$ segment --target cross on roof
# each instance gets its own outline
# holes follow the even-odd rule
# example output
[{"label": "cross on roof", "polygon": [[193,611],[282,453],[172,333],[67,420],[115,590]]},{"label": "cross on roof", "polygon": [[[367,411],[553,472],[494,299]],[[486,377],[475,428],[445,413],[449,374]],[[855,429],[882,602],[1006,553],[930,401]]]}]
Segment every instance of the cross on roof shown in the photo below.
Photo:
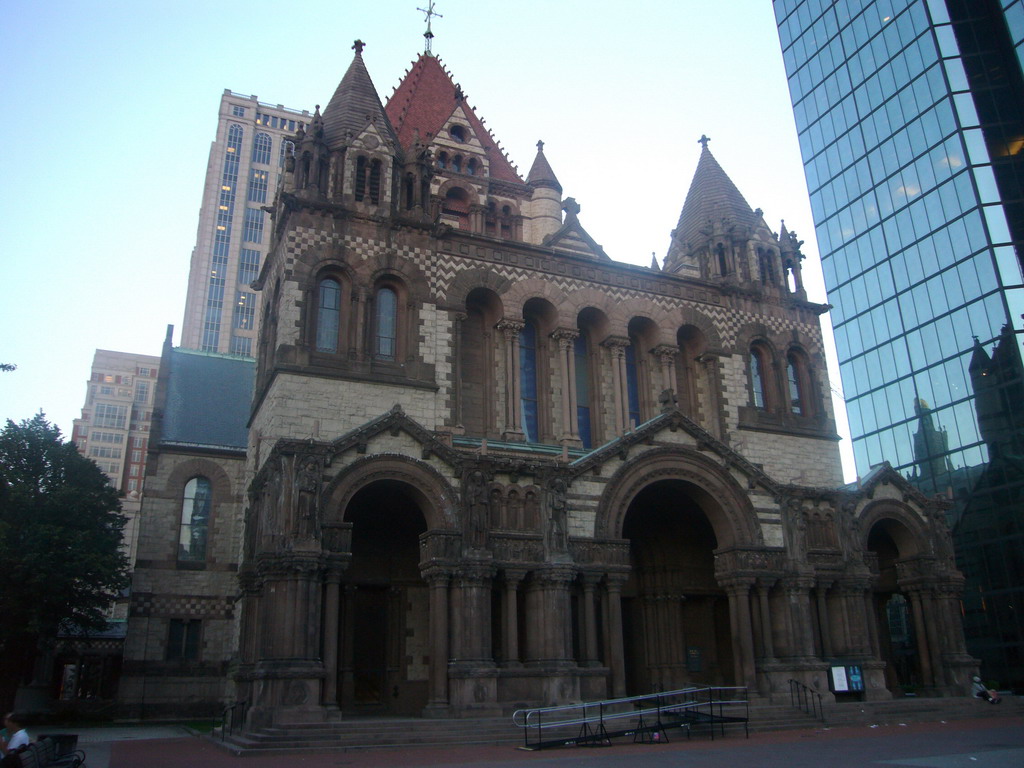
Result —
[{"label": "cross on roof", "polygon": [[356,53],[357,55],[361,55],[362,52],[365,45],[361,40],[358,39],[354,41],[352,48]]},{"label": "cross on roof", "polygon": [[538,140],[537,145],[536,144],[538,151],[543,151],[544,143],[542,140]]},{"label": "cross on roof", "polygon": [[443,19],[443,14],[437,13],[434,9],[434,0],[429,0],[428,8],[416,8],[425,14],[425,19],[427,23],[427,29],[423,36],[425,39],[425,54],[431,55],[431,42],[434,36],[431,30],[431,22],[433,15]]},{"label": "cross on roof", "polygon": [[703,149],[707,149],[707,145],[710,140],[710,138],[703,134],[697,143],[701,144]]}]

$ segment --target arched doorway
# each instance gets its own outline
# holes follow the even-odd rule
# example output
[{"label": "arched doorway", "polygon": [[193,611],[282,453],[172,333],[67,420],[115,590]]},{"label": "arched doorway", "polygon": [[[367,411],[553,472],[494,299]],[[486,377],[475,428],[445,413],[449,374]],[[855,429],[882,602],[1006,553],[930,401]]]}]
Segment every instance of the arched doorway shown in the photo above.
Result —
[{"label": "arched doorway", "polygon": [[339,689],[343,711],[411,715],[420,713],[427,703],[429,679],[429,618],[427,586],[419,572],[419,536],[427,530],[424,502],[416,488],[397,480],[377,480],[359,490],[344,509],[343,520],[352,524],[352,561],[343,578],[343,606],[341,611]]},{"label": "arched doorway", "polygon": [[874,608],[879,634],[880,656],[886,663],[886,687],[897,695],[916,688],[924,684],[920,662],[917,633],[909,599],[902,593],[898,579],[897,562],[916,553],[911,532],[901,522],[891,519],[882,519],[873,525],[868,535],[867,549],[877,557],[879,577],[874,589]]},{"label": "arched doorway", "polygon": [[728,598],[714,578],[714,552],[719,543],[705,509],[714,502],[707,492],[683,480],[661,480],[645,486],[631,501],[623,521],[622,536],[630,541],[630,576],[623,590],[623,643],[627,692],[631,695],[682,688],[691,685],[734,685],[734,669]]}]

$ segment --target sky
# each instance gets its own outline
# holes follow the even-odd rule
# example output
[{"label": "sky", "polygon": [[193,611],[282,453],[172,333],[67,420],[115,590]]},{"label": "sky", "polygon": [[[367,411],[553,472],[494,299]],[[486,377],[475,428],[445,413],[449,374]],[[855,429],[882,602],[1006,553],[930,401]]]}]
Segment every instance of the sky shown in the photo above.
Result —
[{"label": "sky", "polygon": [[[356,37],[367,43],[362,58],[384,102],[423,47],[425,0],[241,1],[62,0],[0,0],[0,103],[7,104],[8,150],[0,154],[0,362],[18,365],[15,372],[0,373],[0,418],[21,421],[41,410],[68,435],[81,409],[95,349],[158,355],[169,323],[179,341],[190,257],[220,96],[227,89],[298,110],[326,105],[350,62]],[[710,150],[749,202],[777,232],[781,219],[805,241],[805,281],[811,301],[826,301],[805,182],[771,0],[636,0],[631,4],[606,0],[520,0],[513,4],[458,0],[436,0],[433,49],[524,177],[541,141],[564,190],[581,204],[580,222],[614,260],[649,266],[653,252],[662,261],[700,154],[699,137],[710,136]],[[850,451],[843,450],[848,480],[853,472]],[[832,389],[840,389],[832,351]]]}]

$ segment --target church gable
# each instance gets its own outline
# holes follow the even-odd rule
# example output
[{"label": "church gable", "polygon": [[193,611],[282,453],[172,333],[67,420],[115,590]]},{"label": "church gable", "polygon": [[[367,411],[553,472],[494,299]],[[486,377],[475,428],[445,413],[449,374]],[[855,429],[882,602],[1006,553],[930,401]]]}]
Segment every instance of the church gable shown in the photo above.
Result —
[{"label": "church gable", "polygon": [[560,229],[544,238],[543,244],[556,250],[590,258],[608,261],[612,261],[604,250],[584,229],[578,219],[578,214],[581,209],[574,198],[567,198],[562,207],[567,215],[564,223]]}]

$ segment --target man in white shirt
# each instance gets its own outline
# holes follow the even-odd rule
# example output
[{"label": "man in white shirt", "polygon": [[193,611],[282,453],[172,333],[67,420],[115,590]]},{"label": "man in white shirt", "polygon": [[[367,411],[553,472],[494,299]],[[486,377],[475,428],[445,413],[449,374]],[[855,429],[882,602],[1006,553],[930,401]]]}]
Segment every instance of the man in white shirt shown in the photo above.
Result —
[{"label": "man in white shirt", "polygon": [[28,745],[30,741],[28,734],[24,727],[22,716],[12,712],[5,716],[4,723],[6,730],[10,737],[5,740],[0,738],[0,753],[6,755]]}]

